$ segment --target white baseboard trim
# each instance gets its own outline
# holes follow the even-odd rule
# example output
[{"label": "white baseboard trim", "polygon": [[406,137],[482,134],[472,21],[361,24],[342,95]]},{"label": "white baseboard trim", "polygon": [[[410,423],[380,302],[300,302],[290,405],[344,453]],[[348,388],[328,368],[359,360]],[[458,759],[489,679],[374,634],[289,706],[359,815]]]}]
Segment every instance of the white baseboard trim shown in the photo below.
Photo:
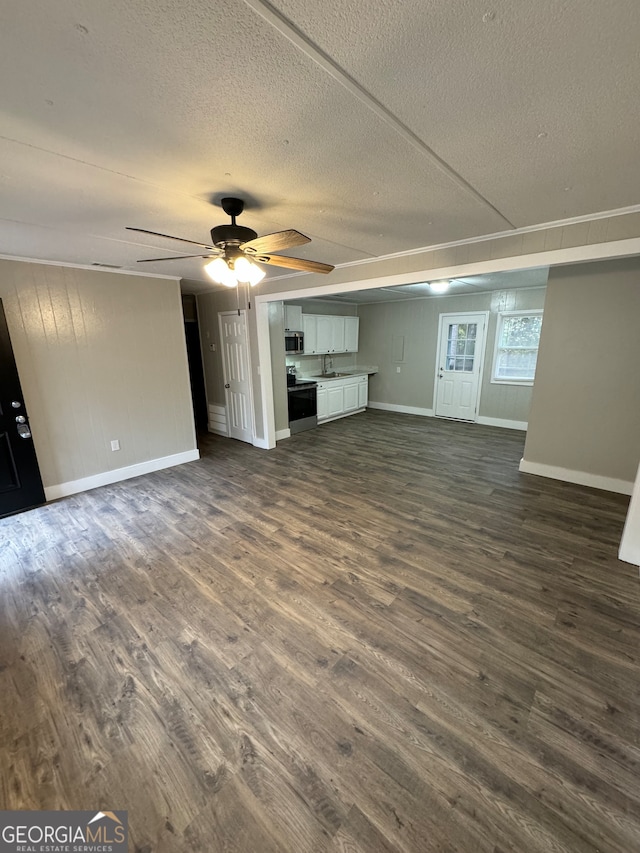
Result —
[{"label": "white baseboard trim", "polygon": [[506,419],[481,416],[478,416],[477,421],[478,424],[516,430],[527,431],[528,427],[528,422],[524,421],[518,421]]},{"label": "white baseboard trim", "polygon": [[521,472],[591,487],[597,489],[628,495],[632,494],[634,483],[622,480],[559,467],[545,464],[532,462],[522,459],[519,466]]},{"label": "white baseboard trim", "polygon": [[189,462],[198,460],[200,456],[199,451],[196,449],[151,460],[122,468],[110,470],[84,478],[59,484],[45,488],[45,496],[47,501],[53,500],[90,490],[101,486],[108,485],[142,475]]},{"label": "white baseboard trim", "polygon": [[276,432],[276,441],[283,440],[288,438],[291,436],[291,432],[289,428],[287,428]]},{"label": "white baseboard trim", "polygon": [[252,440],[252,446],[262,449],[270,449],[267,439],[254,436]]},{"label": "white baseboard trim", "polygon": [[[368,401],[368,407],[373,409],[431,417],[435,416],[435,410],[431,409],[370,401]],[[518,430],[526,431],[528,427],[528,422],[481,416],[476,421],[478,424]]]},{"label": "white baseboard trim", "polygon": [[434,413],[433,409],[408,406],[370,401],[366,404],[368,408],[394,412],[433,417]]}]

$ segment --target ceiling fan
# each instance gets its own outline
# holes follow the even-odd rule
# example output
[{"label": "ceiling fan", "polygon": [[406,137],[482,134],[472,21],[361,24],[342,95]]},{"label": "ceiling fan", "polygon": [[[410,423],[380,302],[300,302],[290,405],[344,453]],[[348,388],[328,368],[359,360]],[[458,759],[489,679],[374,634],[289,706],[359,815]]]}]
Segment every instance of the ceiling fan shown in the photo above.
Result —
[{"label": "ceiling fan", "polygon": [[231,224],[220,225],[211,229],[211,245],[140,228],[127,227],[127,230],[158,236],[198,246],[205,250],[202,254],[173,256],[140,260],[139,263],[194,258],[214,259],[203,268],[214,281],[232,287],[245,282],[256,285],[266,273],[253,263],[277,265],[289,269],[327,274],[333,270],[334,266],[314,261],[274,254],[272,253],[310,242],[310,238],[293,229],[267,234],[259,238],[254,230],[236,224],[236,219],[244,210],[244,200],[236,198],[226,197],[221,199],[221,205],[225,213],[231,217]]}]

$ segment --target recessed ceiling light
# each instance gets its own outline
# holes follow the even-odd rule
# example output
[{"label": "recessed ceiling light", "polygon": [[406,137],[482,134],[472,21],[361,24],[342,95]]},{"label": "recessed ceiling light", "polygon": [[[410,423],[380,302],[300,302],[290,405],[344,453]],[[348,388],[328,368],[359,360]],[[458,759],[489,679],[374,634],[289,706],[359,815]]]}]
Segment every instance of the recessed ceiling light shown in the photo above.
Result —
[{"label": "recessed ceiling light", "polygon": [[429,285],[432,292],[438,294],[442,294],[448,291],[450,284],[450,280],[441,280],[443,281],[431,282]]}]

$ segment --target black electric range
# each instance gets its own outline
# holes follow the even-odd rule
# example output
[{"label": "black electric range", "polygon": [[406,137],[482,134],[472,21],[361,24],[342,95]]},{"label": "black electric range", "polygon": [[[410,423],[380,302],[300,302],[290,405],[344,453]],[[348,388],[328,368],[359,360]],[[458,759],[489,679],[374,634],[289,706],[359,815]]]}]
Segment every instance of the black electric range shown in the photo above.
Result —
[{"label": "black electric range", "polygon": [[303,380],[287,386],[289,423],[290,433],[294,433],[313,428],[317,426],[317,382]]}]

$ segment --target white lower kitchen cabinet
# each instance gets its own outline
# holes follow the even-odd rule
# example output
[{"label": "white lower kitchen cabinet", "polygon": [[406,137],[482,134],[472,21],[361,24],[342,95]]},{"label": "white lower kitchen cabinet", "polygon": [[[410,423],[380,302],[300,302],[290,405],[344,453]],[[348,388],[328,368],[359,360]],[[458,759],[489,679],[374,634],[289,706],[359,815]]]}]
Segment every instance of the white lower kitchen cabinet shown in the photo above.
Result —
[{"label": "white lower kitchen cabinet", "polygon": [[359,380],[358,387],[358,408],[365,408],[368,403],[368,376],[361,376]]},{"label": "white lower kitchen cabinet", "polygon": [[325,387],[321,387],[321,383],[318,383],[317,390],[317,415],[318,421],[326,420],[328,417],[328,389]]},{"label": "white lower kitchen cabinet", "polygon": [[344,390],[343,386],[336,383],[336,387],[330,386],[328,390],[328,396],[327,417],[331,418],[336,417],[342,414],[344,410]]},{"label": "white lower kitchen cabinet", "polygon": [[358,408],[358,395],[359,381],[355,379],[355,381],[344,384],[343,393],[344,397],[343,404],[343,410],[346,412],[354,410]]},{"label": "white lower kitchen cabinet", "polygon": [[368,375],[359,375],[357,376],[323,380],[317,383],[317,415],[319,424],[328,421],[363,411],[367,404],[368,398]]}]

